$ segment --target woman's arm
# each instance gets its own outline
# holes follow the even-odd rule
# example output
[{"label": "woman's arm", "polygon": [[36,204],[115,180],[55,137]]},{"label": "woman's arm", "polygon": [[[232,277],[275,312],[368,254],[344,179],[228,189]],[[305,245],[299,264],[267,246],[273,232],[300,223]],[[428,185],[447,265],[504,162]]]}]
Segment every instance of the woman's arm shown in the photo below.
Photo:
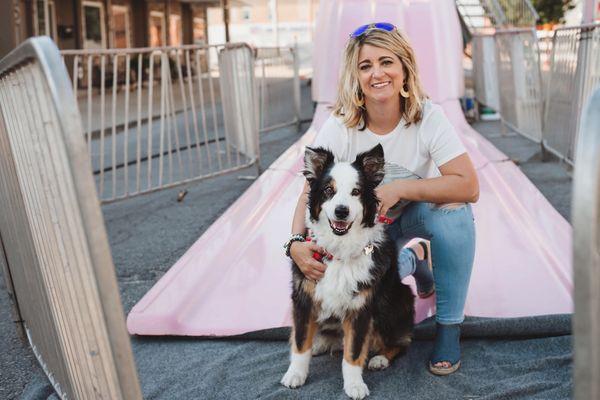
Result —
[{"label": "woman's arm", "polygon": [[308,193],[309,189],[308,182],[305,181],[303,188],[298,200],[293,217],[291,234],[300,234],[304,235],[306,233],[305,218],[306,209],[308,201]]},{"label": "woman's arm", "polygon": [[[290,249],[290,256],[305,276],[309,279],[316,281],[320,280],[325,272],[326,266],[313,258],[313,253],[316,252],[323,254],[326,252],[314,242],[302,242],[296,241],[291,244]],[[306,181],[299,197],[292,221],[292,234],[306,234],[305,216],[308,199],[308,195],[309,187]]]},{"label": "woman's arm", "polygon": [[476,202],[479,197],[479,186],[477,174],[468,154],[464,153],[439,167],[442,176],[434,178],[414,180],[397,180],[381,186],[375,189],[380,200],[380,214],[385,215],[388,209],[401,200],[424,201],[435,203]]}]

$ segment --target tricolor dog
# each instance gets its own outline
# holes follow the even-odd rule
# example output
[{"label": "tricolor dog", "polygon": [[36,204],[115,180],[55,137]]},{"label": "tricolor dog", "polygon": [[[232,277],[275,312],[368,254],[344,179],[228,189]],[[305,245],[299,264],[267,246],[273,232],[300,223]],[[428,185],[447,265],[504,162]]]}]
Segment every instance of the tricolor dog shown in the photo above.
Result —
[{"label": "tricolor dog", "polygon": [[323,259],[327,266],[323,278],[316,283],[306,278],[296,264],[292,262],[293,276],[292,280],[293,324],[291,338],[291,363],[281,382],[286,387],[295,388],[303,385],[307,378],[311,355],[343,347],[342,369],[345,394],[354,399],[362,399],[370,393],[362,377],[363,368],[369,355],[368,368],[372,370],[386,369],[397,355],[404,353],[411,342],[414,317],[414,297],[410,288],[401,282],[398,271],[396,246],[387,235],[383,224],[376,221],[378,205],[375,189],[384,177],[384,157],[383,148],[379,145],[369,151],[358,155],[354,162],[335,162],[333,154],[323,148],[306,149],[304,174],[310,186],[306,216],[306,223],[318,245],[324,248],[332,257]]}]

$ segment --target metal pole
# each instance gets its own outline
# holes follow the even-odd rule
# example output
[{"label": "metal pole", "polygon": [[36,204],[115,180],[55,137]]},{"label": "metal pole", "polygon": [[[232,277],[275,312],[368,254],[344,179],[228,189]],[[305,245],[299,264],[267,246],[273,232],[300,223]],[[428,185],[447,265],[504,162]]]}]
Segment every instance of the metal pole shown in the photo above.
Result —
[{"label": "metal pole", "polygon": [[223,16],[225,31],[225,42],[228,43],[230,42],[229,21],[230,23],[229,8],[229,0],[222,0],[222,4]]},{"label": "metal pole", "polygon": [[598,7],[598,0],[584,0],[582,18],[582,24],[590,23],[594,22],[595,16],[596,7]]},{"label": "metal pole", "polygon": [[277,0],[269,0],[269,5],[271,16],[272,24],[272,28],[274,32],[274,46],[279,48],[278,20],[278,11]]},{"label": "metal pole", "polygon": [[584,115],[578,142],[574,179],[573,204],[574,258],[573,263],[575,312],[573,320],[574,342],[574,366],[575,400],[600,399],[600,252],[598,244],[600,239],[600,136],[596,134],[600,128],[600,91],[597,90],[589,102]]},{"label": "metal pole", "polygon": [[293,80],[294,107],[295,120],[296,120],[297,133],[300,133],[301,127],[301,94],[300,89],[299,66],[299,58],[298,45],[296,41],[292,50],[294,75]]}]

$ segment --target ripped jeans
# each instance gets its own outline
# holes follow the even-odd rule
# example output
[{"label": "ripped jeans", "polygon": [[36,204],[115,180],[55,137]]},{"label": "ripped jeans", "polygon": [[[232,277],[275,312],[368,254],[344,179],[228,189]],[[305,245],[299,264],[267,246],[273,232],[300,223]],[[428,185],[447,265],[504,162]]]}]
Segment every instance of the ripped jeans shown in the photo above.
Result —
[{"label": "ripped jeans", "polygon": [[433,270],[436,292],[436,321],[443,324],[450,324],[461,323],[464,318],[464,307],[473,264],[475,249],[475,233],[474,220],[470,204],[464,203],[459,203],[448,205],[439,205],[423,202],[411,202],[403,211],[402,215],[386,228],[391,238],[396,241],[399,251],[399,271],[402,278],[415,271],[415,257],[413,253],[403,247],[407,242],[416,237],[430,240]]}]

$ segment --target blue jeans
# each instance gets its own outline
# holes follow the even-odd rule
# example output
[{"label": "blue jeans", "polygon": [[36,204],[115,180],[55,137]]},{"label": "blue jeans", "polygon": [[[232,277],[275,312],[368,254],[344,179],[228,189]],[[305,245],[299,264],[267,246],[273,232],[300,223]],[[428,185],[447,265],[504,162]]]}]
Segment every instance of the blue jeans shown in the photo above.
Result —
[{"label": "blue jeans", "polygon": [[461,323],[464,318],[464,307],[473,264],[475,249],[475,233],[474,220],[470,204],[461,204],[450,206],[440,206],[432,203],[420,202],[411,202],[404,210],[401,216],[394,221],[387,229],[391,238],[396,241],[399,251],[399,271],[402,278],[413,273],[415,269],[415,258],[413,253],[402,247],[410,240],[416,237],[430,240],[434,279],[436,290],[436,321],[443,324],[450,324]]}]

